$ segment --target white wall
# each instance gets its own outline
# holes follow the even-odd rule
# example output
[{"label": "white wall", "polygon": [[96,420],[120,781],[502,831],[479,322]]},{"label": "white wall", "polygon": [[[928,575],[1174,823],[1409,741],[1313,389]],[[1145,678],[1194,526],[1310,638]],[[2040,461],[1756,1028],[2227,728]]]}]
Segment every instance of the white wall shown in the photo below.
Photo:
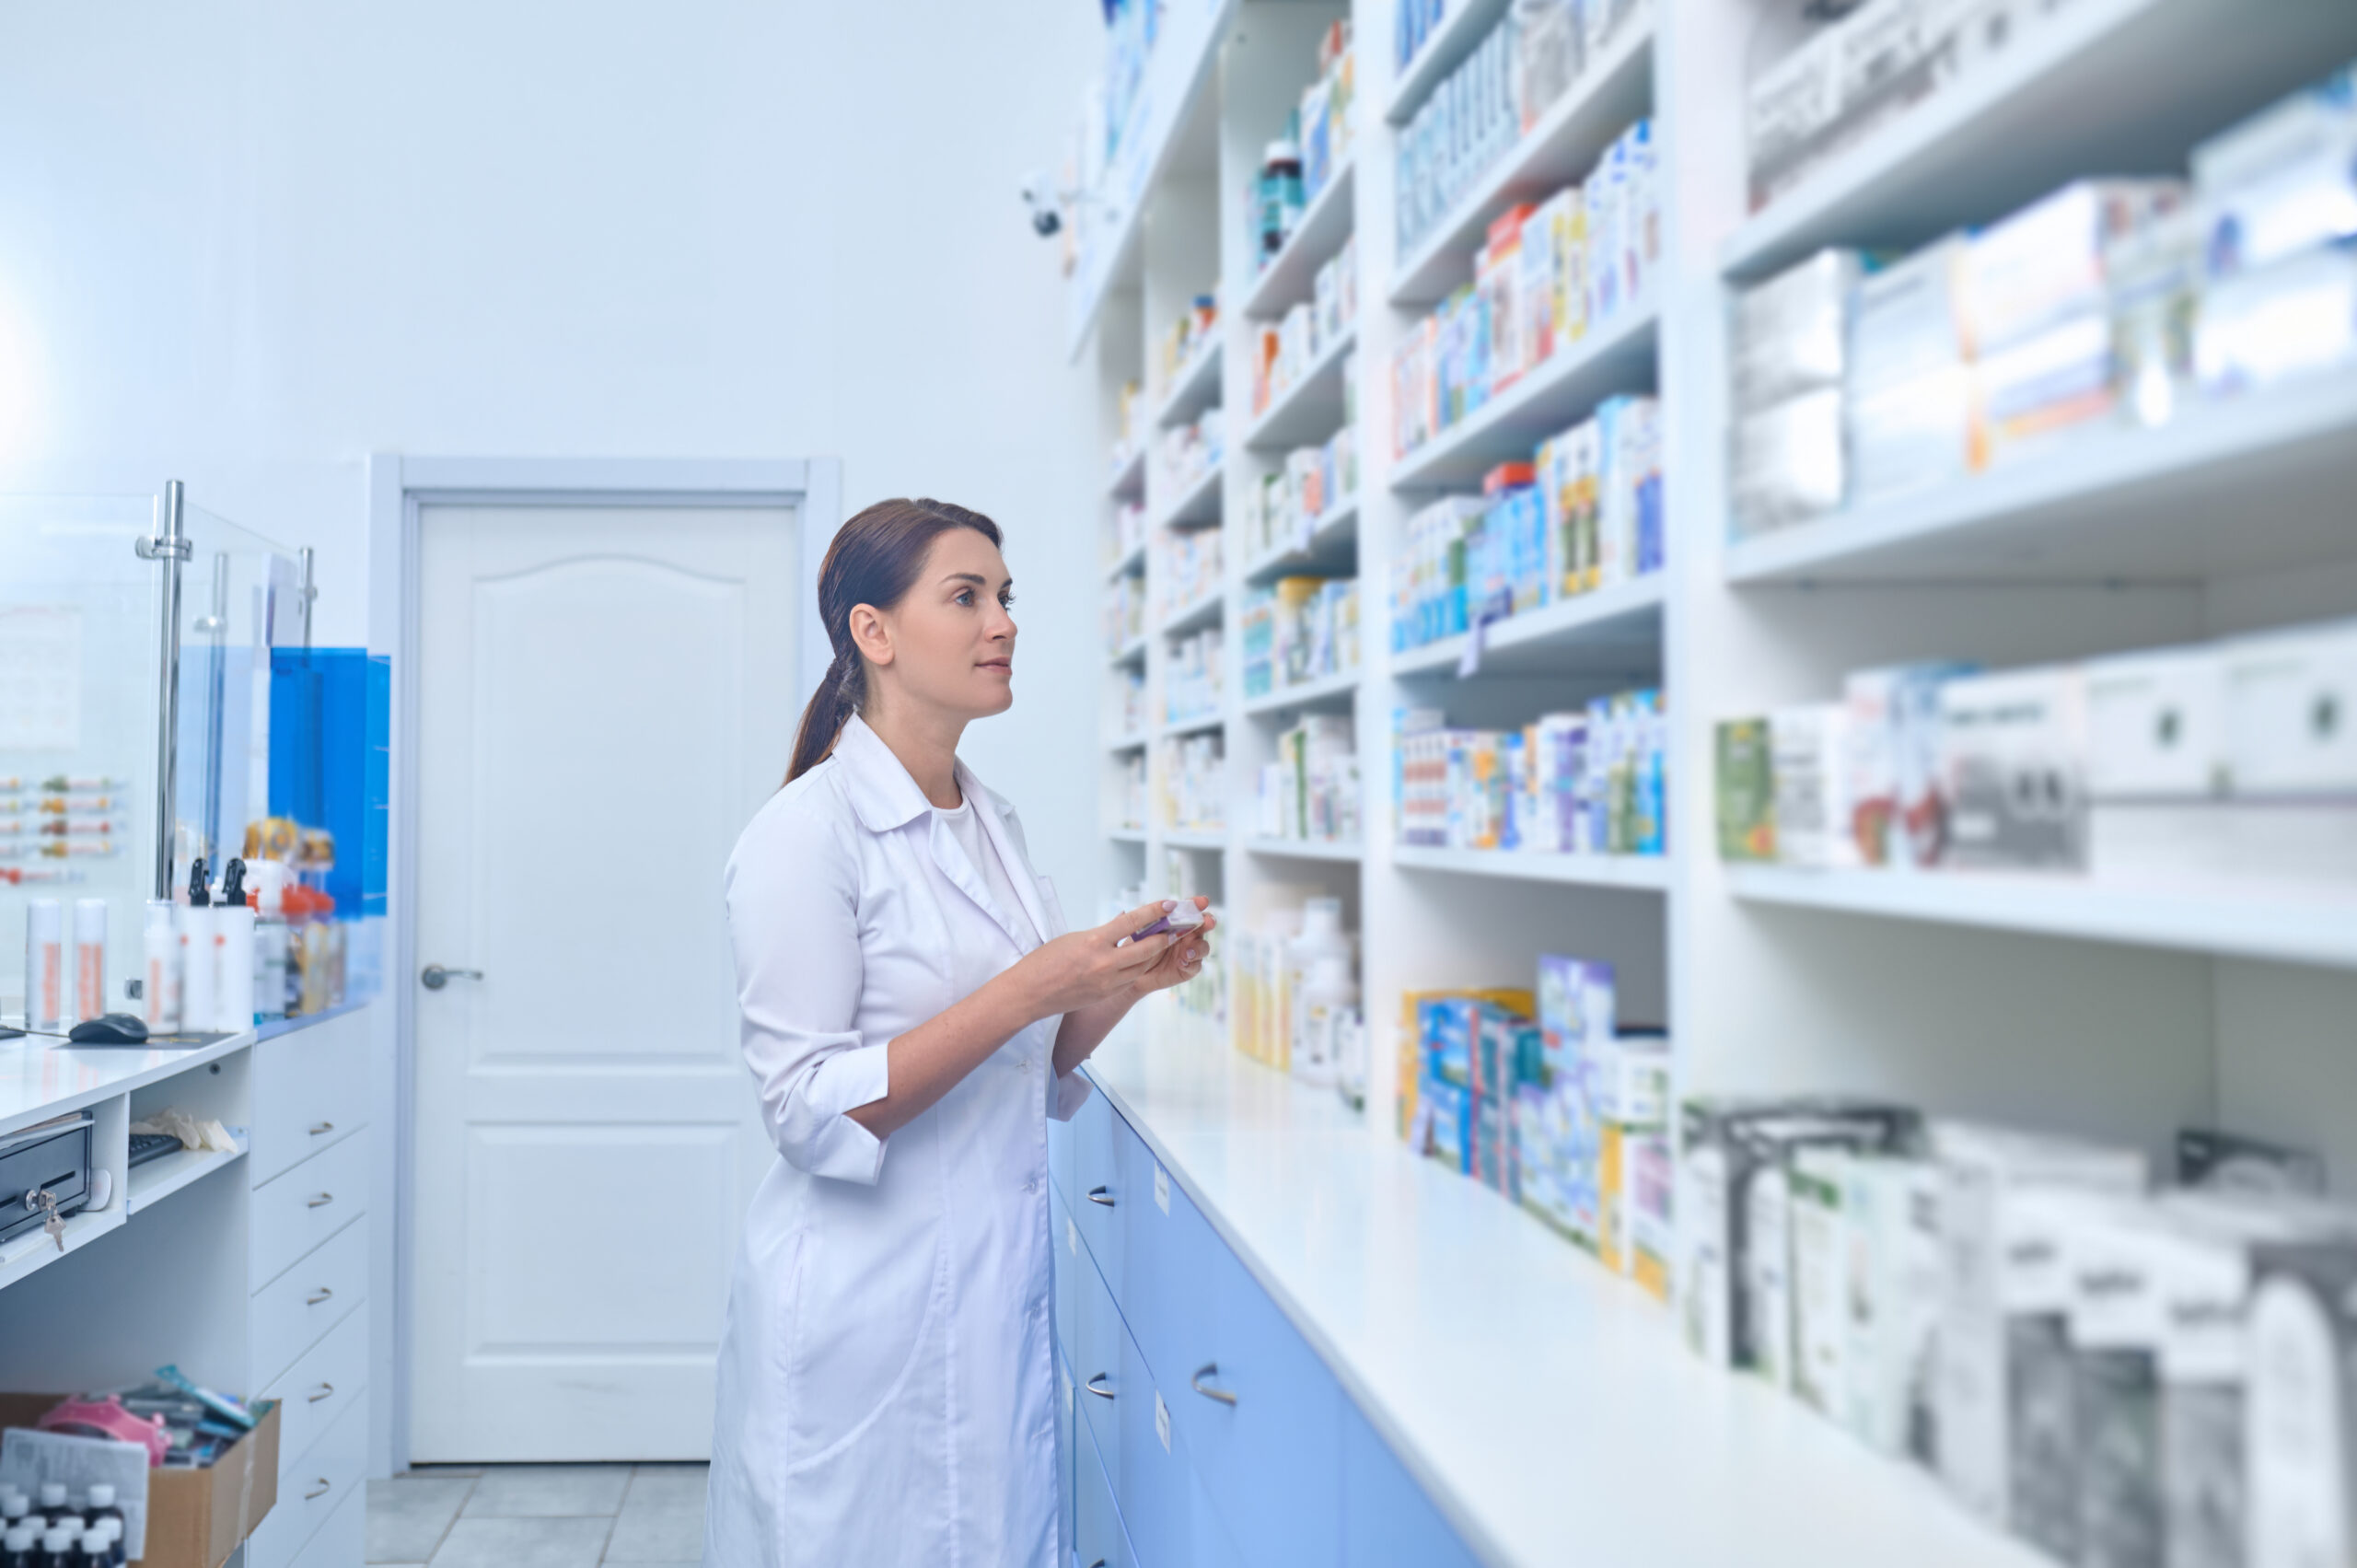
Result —
[{"label": "white wall", "polygon": [[[1016,713],[975,731],[966,754],[1024,812],[1035,854],[1077,915],[1096,903],[1097,508],[1104,461],[1089,439],[1092,370],[1062,363],[1063,295],[1053,246],[1032,237],[1016,192],[1027,170],[1055,167],[1102,39],[1094,1],[678,0],[676,4],[99,0],[95,5],[0,5],[0,491],[152,491],[179,476],[194,502],[319,558],[321,641],[366,641],[366,456],[377,450],[435,456],[842,457],[847,511],[890,494],[932,494],[985,510],[1007,529],[1022,626]],[[375,1296],[389,1317],[389,1264]]]},{"label": "white wall", "polygon": [[1055,164],[1100,31],[1088,0],[981,6],[932,0],[853,5],[705,0],[653,7],[605,4],[117,4],[0,7],[0,487],[138,488],[175,474],[211,509],[321,556],[323,638],[363,636],[364,459],[372,449],[437,455],[842,456],[849,507],[890,494],[934,494],[984,509],[1008,528],[1027,630],[1017,717],[976,734],[974,759],[1039,821],[1094,819],[1093,779],[1054,754],[1090,733],[1057,699],[1087,689],[1076,656],[1094,644],[1095,597],[1077,552],[1051,547],[1091,517],[1100,455],[1086,447],[1086,377],[1061,363],[1062,290],[1051,247],[1031,237],[1015,192],[1026,169]]}]

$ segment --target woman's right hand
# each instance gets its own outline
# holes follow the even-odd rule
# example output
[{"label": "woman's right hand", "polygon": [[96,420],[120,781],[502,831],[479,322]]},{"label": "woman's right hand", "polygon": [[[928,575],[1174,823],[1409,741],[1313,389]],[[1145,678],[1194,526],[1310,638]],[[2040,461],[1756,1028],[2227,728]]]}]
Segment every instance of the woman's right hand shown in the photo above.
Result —
[{"label": "woman's right hand", "polygon": [[1024,986],[1034,1018],[1079,1011],[1119,995],[1133,993],[1142,976],[1174,943],[1197,935],[1193,928],[1124,942],[1132,934],[1155,923],[1176,907],[1176,900],[1152,900],[1097,927],[1072,932],[1039,946],[1006,972]]}]

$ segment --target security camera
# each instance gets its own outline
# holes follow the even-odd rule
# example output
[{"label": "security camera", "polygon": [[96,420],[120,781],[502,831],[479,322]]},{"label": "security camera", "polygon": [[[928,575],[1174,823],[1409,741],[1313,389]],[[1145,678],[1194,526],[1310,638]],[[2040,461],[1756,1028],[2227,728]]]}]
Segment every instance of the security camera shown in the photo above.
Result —
[{"label": "security camera", "polygon": [[1059,194],[1046,173],[1035,170],[1024,180],[1021,189],[1021,197],[1029,214],[1031,225],[1036,234],[1043,238],[1052,237],[1061,231],[1062,221],[1059,206]]}]

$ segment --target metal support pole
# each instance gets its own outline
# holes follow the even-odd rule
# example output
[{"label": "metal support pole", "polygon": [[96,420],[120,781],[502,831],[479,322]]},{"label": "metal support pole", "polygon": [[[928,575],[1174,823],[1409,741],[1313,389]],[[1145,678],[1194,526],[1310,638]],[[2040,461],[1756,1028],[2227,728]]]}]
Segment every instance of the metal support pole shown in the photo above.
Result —
[{"label": "metal support pole", "polygon": [[312,619],[313,606],[318,595],[314,575],[315,553],[312,547],[302,547],[299,551],[300,586],[299,591],[302,620],[302,647],[307,653],[312,646]]},{"label": "metal support pole", "polygon": [[168,481],[162,500],[162,526],[158,535],[135,541],[135,552],[142,558],[157,562],[163,573],[159,600],[158,696],[155,898],[172,899],[178,709],[180,677],[180,621],[182,564],[192,552],[183,530],[184,487],[180,481]]}]

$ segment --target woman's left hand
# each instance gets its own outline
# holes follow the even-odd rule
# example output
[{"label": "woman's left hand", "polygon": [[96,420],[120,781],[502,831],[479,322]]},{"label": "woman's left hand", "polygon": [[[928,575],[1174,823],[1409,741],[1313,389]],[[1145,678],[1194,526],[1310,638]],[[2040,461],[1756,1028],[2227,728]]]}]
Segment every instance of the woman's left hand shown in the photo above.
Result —
[{"label": "woman's left hand", "polygon": [[[1219,922],[1206,912],[1200,926],[1171,945],[1149,965],[1140,971],[1133,982],[1135,993],[1140,996],[1180,984],[1198,976],[1208,949],[1208,935]],[[1199,911],[1208,911],[1208,899],[1198,894],[1192,900]]]}]

